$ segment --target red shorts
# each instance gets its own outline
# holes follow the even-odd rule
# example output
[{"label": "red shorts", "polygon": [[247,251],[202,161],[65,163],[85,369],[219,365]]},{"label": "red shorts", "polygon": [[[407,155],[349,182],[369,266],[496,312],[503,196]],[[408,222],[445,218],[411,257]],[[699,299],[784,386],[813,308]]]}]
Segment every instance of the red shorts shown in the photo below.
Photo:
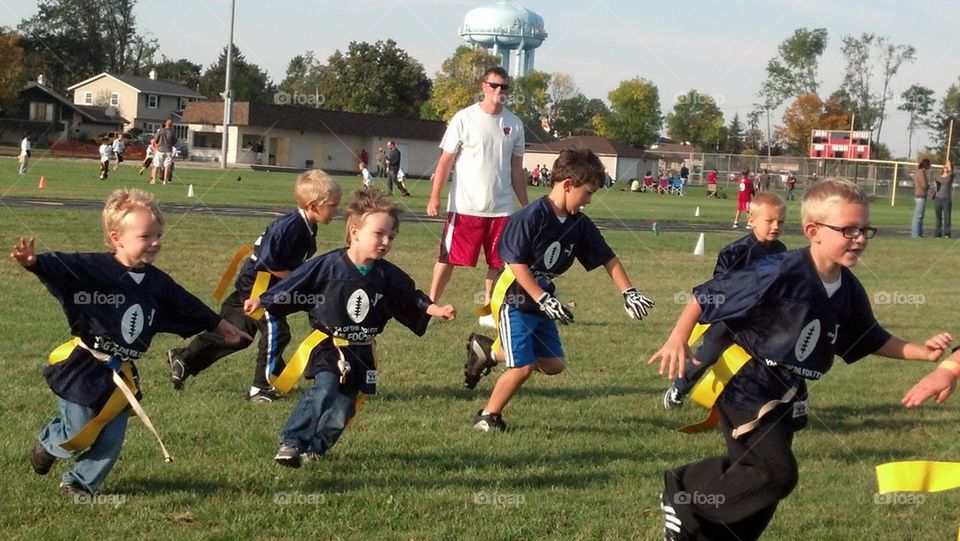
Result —
[{"label": "red shorts", "polygon": [[450,212],[447,216],[447,220],[444,229],[438,257],[438,262],[461,266],[476,267],[482,246],[488,266],[492,270],[504,266],[497,253],[497,245],[501,234],[509,218],[508,216],[496,217],[483,217],[459,214]]},{"label": "red shorts", "polygon": [[741,212],[749,212],[749,209],[750,199],[742,199],[738,198],[738,211]]}]

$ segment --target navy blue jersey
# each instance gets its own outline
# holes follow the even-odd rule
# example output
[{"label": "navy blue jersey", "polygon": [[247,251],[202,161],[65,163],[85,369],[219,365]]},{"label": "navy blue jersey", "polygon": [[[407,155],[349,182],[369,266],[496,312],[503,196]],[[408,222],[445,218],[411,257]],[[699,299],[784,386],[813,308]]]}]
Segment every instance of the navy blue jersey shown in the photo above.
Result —
[{"label": "navy blue jersey", "polygon": [[[313,259],[267,290],[260,298],[262,306],[266,309],[272,336],[276,318],[302,311],[308,312],[310,326],[329,335],[345,339],[355,344],[344,348],[345,357],[351,364],[350,378],[362,378],[366,371],[376,369],[370,344],[384,329],[390,319],[395,319],[419,336],[423,336],[430,318],[425,312],[432,302],[422,291],[417,290],[414,281],[400,268],[385,260],[375,261],[367,274],[362,274],[348,257],[345,248],[340,248],[326,253]],[[308,378],[322,371],[338,372],[336,352],[329,339],[315,348],[305,374]],[[271,363],[277,354],[271,344],[270,351]],[[358,387],[364,387],[364,381],[357,380]]]},{"label": "navy blue jersey", "polygon": [[[201,301],[181,287],[167,274],[151,265],[138,270],[122,266],[111,253],[53,253],[39,254],[35,264],[29,268],[59,301],[66,315],[71,335],[79,337],[88,347],[105,354],[131,360],[139,359],[145,354],[155,334],[165,332],[177,334],[185,338],[206,330],[214,330],[221,318]],[[109,369],[87,352],[78,348],[69,360],[48,366],[45,371],[48,382],[56,394],[72,402],[90,406],[101,405],[114,388]]]},{"label": "navy blue jersey", "polygon": [[[243,265],[234,286],[244,299],[249,297],[258,272],[294,271],[316,252],[316,238],[317,226],[308,224],[303,211],[299,209],[281,217],[269,224],[264,232],[254,243],[253,252]],[[271,278],[270,286],[278,280],[275,276]]]},{"label": "navy blue jersey", "polygon": [[745,268],[754,262],[765,256],[786,251],[786,246],[778,240],[767,242],[761,242],[751,233],[727,245],[719,252],[713,276],[715,278],[720,278],[729,272]]},{"label": "navy blue jersey", "polygon": [[[505,264],[520,263],[528,266],[541,287],[553,295],[556,291],[553,279],[569,269],[575,260],[579,261],[586,271],[590,271],[609,262],[615,255],[594,223],[583,212],[567,216],[565,220],[560,220],[546,196],[511,215],[499,239],[498,252],[501,259]],[[527,312],[540,313],[537,302],[514,281],[505,295],[505,303]]]},{"label": "navy blue jersey", "polygon": [[[866,293],[859,281],[849,269],[841,267],[841,287],[829,298],[811,258],[809,248],[767,256],[745,270],[730,273],[722,278],[709,281],[694,289],[695,297],[712,301],[701,304],[703,323],[723,322],[730,330],[736,343],[743,347],[754,359],[747,365],[775,366],[785,368],[783,372],[800,378],[818,379],[830,369],[835,355],[839,355],[849,364],[875,352],[892,337],[875,319]],[[774,379],[783,377],[757,366],[745,367],[722,393],[754,395],[743,400],[752,403]],[[780,381],[773,386],[780,388],[784,382]],[[768,381],[756,381],[770,376]]]}]

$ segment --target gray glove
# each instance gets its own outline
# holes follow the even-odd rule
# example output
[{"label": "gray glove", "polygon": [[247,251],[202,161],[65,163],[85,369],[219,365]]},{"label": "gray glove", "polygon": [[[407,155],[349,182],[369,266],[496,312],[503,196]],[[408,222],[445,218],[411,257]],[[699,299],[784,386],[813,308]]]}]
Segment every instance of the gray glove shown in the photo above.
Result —
[{"label": "gray glove", "polygon": [[572,312],[563,305],[558,299],[547,292],[545,292],[536,300],[540,308],[548,317],[565,325],[574,322],[574,317]]},{"label": "gray glove", "polygon": [[635,287],[632,287],[623,292],[624,300],[624,307],[627,314],[631,319],[641,320],[648,315],[649,309],[655,304],[653,300],[640,293]]}]

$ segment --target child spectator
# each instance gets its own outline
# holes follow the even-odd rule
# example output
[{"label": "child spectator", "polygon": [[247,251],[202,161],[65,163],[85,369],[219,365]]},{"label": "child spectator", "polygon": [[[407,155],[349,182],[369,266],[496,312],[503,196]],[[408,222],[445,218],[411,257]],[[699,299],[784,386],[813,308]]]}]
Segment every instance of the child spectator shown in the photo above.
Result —
[{"label": "child spectator", "polygon": [[755,193],[755,189],[752,181],[749,175],[749,169],[744,169],[738,184],[738,196],[737,209],[733,223],[733,229],[739,228],[739,218],[742,212],[748,212],[750,201]]},{"label": "child spectator", "polygon": [[[753,199],[749,206],[748,224],[753,227],[751,232],[723,248],[718,255],[713,277],[718,280],[731,272],[744,269],[765,256],[786,251],[785,245],[779,240],[780,230],[784,224],[786,209],[784,201],[774,192],[762,192]],[[678,408],[702,375],[733,342],[724,324],[716,322],[703,334],[703,342],[694,357],[699,364],[687,361],[684,377],[678,377],[664,395],[663,404],[666,409]]]},{"label": "child spectator", "polygon": [[113,148],[109,139],[105,137],[101,141],[101,145],[99,146],[100,172],[99,180],[108,180],[109,163],[113,155]]},{"label": "child spectator", "polygon": [[366,165],[366,163],[361,161],[358,166],[362,177],[362,183],[365,188],[369,188],[373,186],[373,178],[369,170]]},{"label": "child spectator", "polygon": [[114,169],[116,172],[119,168],[124,159],[123,155],[125,150],[125,144],[122,133],[117,133],[115,139],[112,143],[112,150],[116,161]]},{"label": "child spectator", "polygon": [[558,298],[553,280],[566,271],[578,260],[587,271],[603,266],[624,297],[624,307],[630,318],[643,319],[654,303],[632,285],[622,265],[591,220],[580,212],[581,207],[590,203],[593,194],[603,186],[605,172],[602,163],[592,151],[585,149],[564,149],[554,163],[550,194],[511,215],[498,244],[499,255],[506,265],[495,286],[491,305],[499,333],[497,341],[473,333],[468,339],[464,386],[471,388],[498,362],[505,362],[506,370],[499,378],[484,409],[477,413],[473,421],[474,428],[482,431],[507,430],[501,411],[525,381],[536,371],[549,375],[560,374],[565,368],[564,354],[555,321],[565,324],[573,322],[573,314]]},{"label": "child spectator", "polygon": [[[156,147],[156,143],[155,139],[151,139],[150,143],[146,146],[145,153],[145,157],[142,163],[142,166],[139,171],[137,175],[142,175],[145,170],[153,164]],[[151,177],[151,183],[155,182],[155,175],[156,169],[155,167],[153,173]]]},{"label": "child spectator", "polygon": [[[817,380],[831,368],[835,354],[850,364],[871,354],[893,358],[936,361],[953,339],[948,333],[936,334],[923,344],[910,343],[891,335],[874,318],[866,292],[849,267],[855,266],[877,229],[870,226],[867,195],[856,184],[843,180],[827,179],[805,192],[801,209],[803,230],[810,242],[809,248],[768,256],[744,270],[730,273],[694,288],[694,293],[664,346],[650,358],[650,363],[660,360],[660,370],[672,378],[679,366],[681,378],[690,352],[686,342],[696,323],[726,323],[738,345],[751,357],[721,390],[715,407],[727,445],[727,456],[710,458],[665,472],[665,488],[661,496],[666,539],[759,539],[779,504],[796,486],[799,469],[791,448],[795,432],[805,427],[807,415],[806,379]],[[688,499],[689,494],[711,495],[708,500]],[[722,298],[726,301],[700,304],[699,299]]]},{"label": "child spectator", "polygon": [[116,190],[107,200],[101,217],[105,239],[112,253],[34,253],[34,239],[21,238],[11,255],[16,262],[36,275],[62,306],[74,339],[57,348],[43,372],[48,384],[59,400],[60,415],[46,425],[30,453],[30,465],[39,476],[47,474],[57,459],[76,457],[75,465],[63,474],[59,488],[69,494],[87,496],[93,495],[116,463],[123,444],[128,416],[126,400],[114,383],[112,371],[118,372],[134,393],[139,393],[139,380],[134,362],[144,356],[154,336],[162,332],[175,333],[185,337],[205,330],[217,332],[228,343],[250,338],[216,314],[153,264],[161,247],[164,219],[152,195],[141,190]]},{"label": "child spectator", "polygon": [[[273,334],[268,334],[266,322],[259,313],[255,317],[244,313],[244,303],[251,298],[256,298],[270,286],[291,273],[316,252],[316,236],[318,224],[328,224],[336,214],[341,197],[341,188],[329,175],[319,170],[310,170],[300,175],[296,182],[295,191],[298,209],[275,220],[254,243],[252,254],[244,263],[235,283],[235,291],[222,302],[221,316],[252,336],[260,332],[253,382],[246,399],[254,403],[268,403],[283,396],[270,384],[270,376],[280,372],[283,362],[280,357],[290,338],[289,327],[284,318],[277,318]],[[205,333],[198,336],[184,348],[175,348],[167,351],[172,385],[179,391],[189,376],[195,376],[224,357],[252,345],[252,338],[235,344],[224,344],[216,334]],[[279,365],[269,363],[270,358],[274,359]]]},{"label": "child spectator", "polygon": [[[305,377],[314,379],[314,384],[304,392],[280,434],[280,446],[275,458],[280,465],[297,468],[306,459],[325,454],[336,442],[355,414],[359,394],[371,395],[376,393],[377,377],[374,341],[383,331],[390,319],[395,319],[420,337],[424,334],[430,317],[454,319],[456,312],[452,305],[438,306],[416,287],[414,281],[401,269],[385,259],[399,230],[401,209],[396,202],[374,190],[359,190],[347,210],[346,229],[346,247],[331,251],[310,261],[270,288],[258,299],[250,299],[245,306],[249,312],[264,307],[272,335],[280,318],[302,311],[307,312],[316,342],[307,354],[309,361],[305,367]],[[304,344],[313,343],[309,337]]]}]

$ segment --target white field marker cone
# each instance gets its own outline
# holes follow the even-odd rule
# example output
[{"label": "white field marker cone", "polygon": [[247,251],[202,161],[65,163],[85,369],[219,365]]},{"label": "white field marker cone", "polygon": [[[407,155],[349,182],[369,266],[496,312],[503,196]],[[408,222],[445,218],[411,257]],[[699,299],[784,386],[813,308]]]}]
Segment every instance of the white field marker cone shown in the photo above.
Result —
[{"label": "white field marker cone", "polygon": [[696,217],[700,217],[701,215],[700,208],[698,205],[695,210],[694,216]]},{"label": "white field marker cone", "polygon": [[192,198],[195,197],[194,187],[191,183],[188,188],[187,196],[188,198]]},{"label": "white field marker cone", "polygon": [[705,234],[701,232],[693,252],[693,255],[700,256],[705,256]]}]

